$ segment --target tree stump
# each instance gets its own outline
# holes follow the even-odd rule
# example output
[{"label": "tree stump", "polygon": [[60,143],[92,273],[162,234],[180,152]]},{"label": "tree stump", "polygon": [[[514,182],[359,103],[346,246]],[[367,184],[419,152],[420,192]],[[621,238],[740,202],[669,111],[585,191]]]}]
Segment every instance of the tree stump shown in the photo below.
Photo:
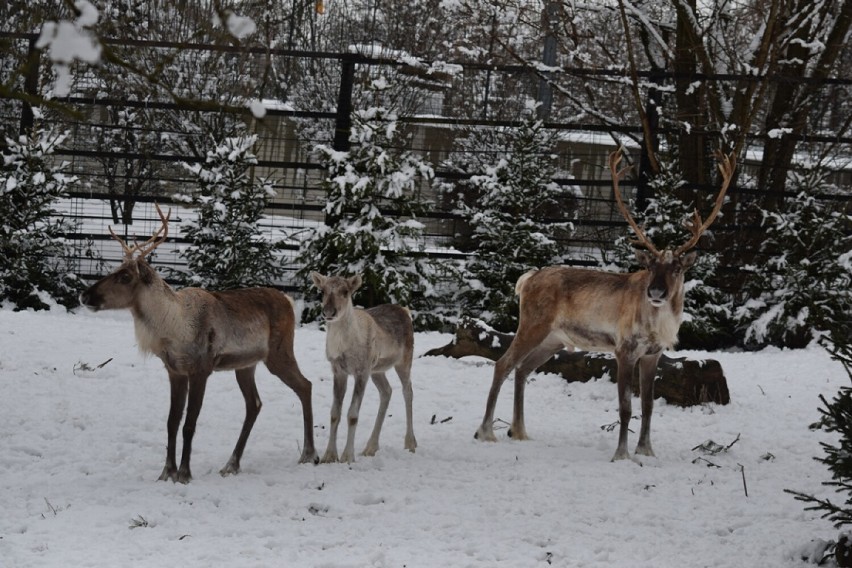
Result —
[{"label": "tree stump", "polygon": [[[725,405],[731,401],[725,376],[719,362],[711,359],[697,360],[685,358],[672,358],[663,354],[658,365],[655,380],[655,398],[662,398],[671,404],[685,407],[711,402]],[[514,335],[499,332],[478,320],[464,318],[456,330],[454,341],[445,346],[428,351],[425,355],[459,358],[467,356],[479,356],[495,361],[501,357],[511,343]],[[617,380],[617,364],[612,354],[562,350],[539,367],[537,371],[560,374],[568,382],[578,381],[583,382],[608,376],[613,383]],[[635,394],[639,392],[638,369],[634,371],[633,388]]]}]

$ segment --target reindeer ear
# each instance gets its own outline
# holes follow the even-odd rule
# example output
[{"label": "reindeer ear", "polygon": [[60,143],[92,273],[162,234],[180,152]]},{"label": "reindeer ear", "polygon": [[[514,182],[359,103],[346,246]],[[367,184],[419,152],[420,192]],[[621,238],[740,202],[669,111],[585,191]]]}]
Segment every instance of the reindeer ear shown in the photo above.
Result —
[{"label": "reindeer ear", "polygon": [[141,282],[146,285],[150,285],[154,282],[156,278],[156,274],[154,269],[143,259],[139,258],[136,264],[137,269]]},{"label": "reindeer ear", "polygon": [[648,251],[641,249],[635,249],[635,255],[637,259],[641,266],[645,267],[649,267],[653,262],[655,260],[655,256]]},{"label": "reindeer ear", "polygon": [[350,291],[353,292],[362,286],[362,278],[360,274],[358,274],[349,278],[348,281],[350,287]]},{"label": "reindeer ear", "polygon": [[693,251],[680,257],[681,264],[684,271],[691,267],[695,263],[698,254],[697,251]]},{"label": "reindeer ear", "polygon": [[327,279],[327,277],[317,272],[314,271],[309,274],[313,282],[314,286],[321,289],[324,285]]}]

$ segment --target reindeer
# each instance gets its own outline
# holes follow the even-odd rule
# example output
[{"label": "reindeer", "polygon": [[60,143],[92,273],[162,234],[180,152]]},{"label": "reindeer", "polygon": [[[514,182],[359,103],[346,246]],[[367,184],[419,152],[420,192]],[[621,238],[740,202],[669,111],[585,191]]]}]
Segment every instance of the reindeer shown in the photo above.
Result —
[{"label": "reindeer", "polygon": [[693,218],[683,224],[693,234],[686,243],[676,248],[659,251],[635,221],[623,202],[618,185],[621,177],[628,168],[617,170],[622,155],[620,148],[609,157],[614,192],[619,209],[639,239],[632,243],[645,248],[636,250],[636,256],[645,269],[632,274],[614,273],[560,266],[528,271],[517,280],[516,291],[520,298],[520,317],[517,332],[508,350],[496,363],[484,417],[475,435],[479,440],[496,441],[493,426],[494,410],[501,386],[509,373],[515,369],[514,411],[509,436],[518,440],[528,439],[524,421],[524,391],[527,376],[562,348],[614,352],[617,363],[617,380],[620,425],[618,445],[612,460],[628,459],[628,427],[631,416],[632,379],[636,365],[639,369],[642,418],[636,454],[654,457],[650,435],[655,370],[662,350],[674,348],[682,318],[684,291],[684,272],[695,262],[697,252],[689,252],[718,215],[735,168],[735,158],[717,153],[722,184],[712,211],[705,222],[696,209]]},{"label": "reindeer", "polygon": [[[322,462],[326,463],[339,461],[350,463],[354,460],[354,441],[360,408],[368,377],[371,377],[379,392],[380,403],[374,427],[362,455],[373,456],[379,448],[379,437],[390,399],[392,390],[385,374],[386,369],[394,367],[401,381],[406,411],[405,449],[415,452],[416,440],[413,432],[411,370],[413,355],[413,326],[408,309],[397,305],[385,304],[368,309],[354,308],[351,295],[362,285],[361,275],[346,278],[335,276],[328,277],[313,271],[311,277],[314,284],[323,294],[323,315],[327,324],[326,356],[331,363],[334,381],[329,440]],[[346,392],[348,375],[354,375],[355,383],[349,410],[347,441],[343,453],[338,461],[337,432],[341,414],[342,401]]]},{"label": "reindeer", "polygon": [[[81,294],[81,303],[94,311],[110,309],[129,309],[133,317],[136,336],[140,351],[158,356],[166,367],[171,387],[171,402],[167,424],[168,438],[166,462],[159,479],[187,483],[191,480],[190,457],[193,437],[208,378],[214,370],[234,370],[239,387],[245,400],[246,415],[235,449],[220,474],[224,476],[239,473],[243,450],[262,405],[255,383],[255,370],[258,362],[263,361],[269,370],[294,391],[300,400],[303,413],[304,439],[300,463],[316,462],[311,395],[313,386],[300,372],[293,352],[295,320],[292,300],[280,291],[270,288],[252,288],[215,292],[196,288],[172,289],[144,259],[167,239],[169,216],[156,206],[162,225],[146,243],[129,246],[109,228],[112,237],[120,243],[124,252],[124,260],[120,267],[94,284]],[[185,406],[187,413],[183,428],[183,444],[180,468],[176,463],[176,436]]]}]

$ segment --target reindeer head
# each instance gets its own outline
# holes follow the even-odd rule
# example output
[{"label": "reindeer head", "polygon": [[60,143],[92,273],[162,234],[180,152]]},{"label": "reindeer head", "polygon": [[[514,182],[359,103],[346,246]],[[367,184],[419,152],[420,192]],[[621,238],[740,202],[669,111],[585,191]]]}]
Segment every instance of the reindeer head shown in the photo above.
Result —
[{"label": "reindeer head", "polygon": [[647,280],[646,298],[653,307],[660,307],[676,296],[682,303],[682,295],[684,272],[695,263],[697,252],[690,250],[696,246],[701,236],[714,221],[721,208],[735,168],[735,158],[733,154],[727,156],[717,151],[718,166],[723,182],[712,211],[707,220],[703,221],[696,207],[692,219],[684,221],[684,226],[693,234],[685,244],[673,249],[667,248],[662,251],[657,249],[641,227],[635,221],[623,201],[619,187],[620,178],[630,166],[617,170],[623,156],[620,148],[610,155],[609,160],[615,197],[620,211],[639,239],[631,242],[638,247],[635,254],[641,265],[647,269],[649,276]]},{"label": "reindeer head", "polygon": [[316,272],[311,272],[311,277],[314,284],[322,293],[323,297],[322,304],[322,313],[326,321],[332,322],[342,317],[352,309],[352,296],[362,283],[362,277],[358,275],[348,278],[333,276],[328,277]]},{"label": "reindeer head", "polygon": [[165,216],[159,206],[155,206],[162,223],[161,227],[146,242],[129,246],[109,228],[112,238],[120,243],[124,251],[124,261],[116,270],[101,279],[84,291],[80,296],[80,303],[95,311],[106,309],[122,309],[131,307],[138,296],[141,289],[152,285],[160,279],[156,272],[144,259],[166,240],[168,232],[168,222],[171,210]]}]

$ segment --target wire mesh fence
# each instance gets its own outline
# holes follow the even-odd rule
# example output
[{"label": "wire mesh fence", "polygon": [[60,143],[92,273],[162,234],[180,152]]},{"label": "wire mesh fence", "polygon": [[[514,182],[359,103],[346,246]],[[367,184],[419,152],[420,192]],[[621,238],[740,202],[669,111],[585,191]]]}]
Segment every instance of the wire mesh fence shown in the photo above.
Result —
[{"label": "wire mesh fence", "polygon": [[[159,223],[153,202],[174,207],[169,246],[157,251],[157,262],[180,270],[184,263],[177,251],[185,244],[181,227],[195,212],[174,202],[175,194],[192,194],[197,182],[184,165],[203,161],[213,135],[230,130],[236,122],[257,135],[255,176],[273,178],[276,192],[261,224],[264,236],[276,243],[287,273],[281,287],[293,287],[299,235],[323,222],[325,193],[321,183],[324,172],[312,149],[318,144],[339,145],[355,106],[370,104],[372,95],[368,87],[383,76],[407,83],[397,98],[399,121],[405,132],[405,149],[418,153],[435,167],[435,181],[422,189],[431,205],[420,220],[426,227],[422,249],[428,254],[462,258],[466,253],[457,248],[457,236],[465,232],[464,220],[454,213],[453,186],[480,171],[461,171],[455,164],[473,161],[459,155],[478,151],[455,144],[458,138],[473,129],[503,129],[517,126],[523,100],[538,88],[540,78],[524,66],[457,65],[437,67],[366,46],[349,53],[322,53],[156,42],[111,40],[114,48],[146,53],[142,60],[184,59],[181,69],[197,71],[195,83],[184,85],[186,99],[148,92],[144,95],[120,75],[79,72],[71,96],[61,101],[71,112],[44,111],[41,121],[70,133],[55,158],[68,162],[67,172],[79,178],[71,193],[59,203],[63,214],[79,222],[71,241],[90,241],[107,266],[121,259],[120,247],[109,238],[108,225],[127,238],[148,238]],[[563,244],[575,264],[594,262],[626,228],[615,206],[605,157],[620,143],[638,154],[639,120],[599,125],[558,113],[544,125],[556,134],[557,183],[576,196],[570,208],[557,213],[553,222],[570,220],[576,228]],[[228,91],[239,77],[264,77],[270,75],[315,82],[312,99],[303,97],[295,106],[285,97],[294,93],[288,85],[259,90],[262,113],[251,110],[251,94]],[[0,126],[8,137],[31,125],[30,107],[20,100],[0,99]],[[614,70],[574,70],[576,81],[598,80],[607,84],[613,100],[626,99],[624,82],[613,81]],[[852,175],[849,161],[839,161],[831,175],[832,183],[842,190],[830,198],[849,203]],[[741,179],[751,179],[761,160],[760,138],[756,133],[741,163]],[[104,272],[103,261],[82,255],[75,260],[80,274],[90,279]],[[839,155],[850,155],[851,138],[811,136],[802,144],[840,143]],[[721,234],[760,231],[760,227],[721,220],[715,230]],[[32,47],[33,35],[5,34],[24,58]],[[47,89],[49,70],[43,65],[35,70],[39,90]],[[743,196],[760,195],[760,187],[744,187],[732,190]],[[826,87],[850,90],[851,81],[834,82]],[[635,185],[628,181],[621,183],[629,197],[635,195]],[[560,96],[557,91],[552,105],[559,108]],[[709,195],[716,188],[697,188]],[[707,81],[737,79],[704,77]]]}]

